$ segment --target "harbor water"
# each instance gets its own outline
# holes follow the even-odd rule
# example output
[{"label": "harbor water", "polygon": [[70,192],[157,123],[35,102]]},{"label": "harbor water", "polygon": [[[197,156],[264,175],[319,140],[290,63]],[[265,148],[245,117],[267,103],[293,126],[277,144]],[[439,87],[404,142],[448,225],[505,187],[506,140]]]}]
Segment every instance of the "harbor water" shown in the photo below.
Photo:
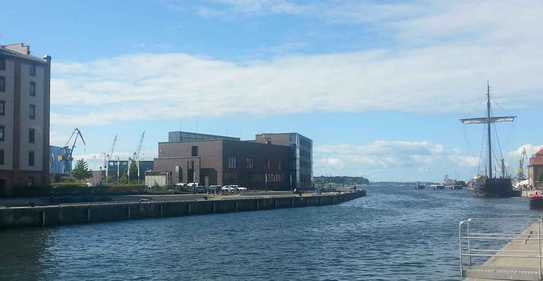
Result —
[{"label": "harbor water", "polygon": [[0,280],[458,280],[457,222],[468,217],[496,217],[511,218],[515,223],[499,225],[503,231],[520,231],[518,224],[527,224],[540,214],[528,209],[528,202],[524,198],[490,199],[475,198],[466,190],[414,190],[413,186],[387,185],[372,185],[367,188],[368,196],[338,205],[237,213],[66,226],[47,228],[26,228],[0,231]]}]

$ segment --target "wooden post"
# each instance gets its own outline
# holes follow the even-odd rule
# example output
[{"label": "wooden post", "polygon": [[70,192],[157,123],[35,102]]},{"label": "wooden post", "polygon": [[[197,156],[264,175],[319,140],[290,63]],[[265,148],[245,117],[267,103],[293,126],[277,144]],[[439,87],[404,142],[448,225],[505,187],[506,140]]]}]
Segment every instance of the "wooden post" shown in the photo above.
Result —
[{"label": "wooden post", "polygon": [[91,211],[90,206],[88,206],[87,211],[87,222],[90,223],[91,221]]},{"label": "wooden post", "polygon": [[130,219],[131,219],[131,208],[132,207],[128,206],[127,213],[127,218]]},{"label": "wooden post", "polygon": [[163,217],[164,215],[164,211],[163,204],[160,204],[160,217]]},{"label": "wooden post", "polygon": [[46,213],[47,212],[43,211],[41,213],[41,218],[42,226],[45,226],[46,224]]}]

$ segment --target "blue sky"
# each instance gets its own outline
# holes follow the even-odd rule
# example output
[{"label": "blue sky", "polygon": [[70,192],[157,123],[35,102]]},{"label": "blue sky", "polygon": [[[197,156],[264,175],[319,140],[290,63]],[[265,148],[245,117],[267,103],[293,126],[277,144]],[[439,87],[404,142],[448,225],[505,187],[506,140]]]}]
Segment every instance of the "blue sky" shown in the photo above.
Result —
[{"label": "blue sky", "polygon": [[53,55],[52,86],[52,143],[63,145],[75,126],[82,130],[88,144],[77,148],[75,153],[99,167],[103,153],[109,150],[114,134],[119,134],[117,154],[123,158],[135,150],[141,131],[147,131],[143,148],[146,159],[156,156],[157,142],[166,140],[168,131],[179,129],[253,138],[255,133],[296,131],[314,139],[314,170],[316,175],[362,175],[374,180],[440,180],[445,175],[467,179],[479,171],[482,127],[464,128],[457,119],[482,114],[486,81],[490,79],[498,113],[519,115],[517,124],[499,126],[500,144],[512,170],[516,170],[518,154],[525,146],[531,154],[543,143],[539,119],[543,99],[540,75],[543,71],[543,31],[539,28],[543,5],[542,1],[427,1],[423,0],[403,1],[334,0],[312,1],[277,0],[158,0],[151,1],[13,1],[3,4],[0,25],[0,43],[24,42],[30,44],[34,55]]}]

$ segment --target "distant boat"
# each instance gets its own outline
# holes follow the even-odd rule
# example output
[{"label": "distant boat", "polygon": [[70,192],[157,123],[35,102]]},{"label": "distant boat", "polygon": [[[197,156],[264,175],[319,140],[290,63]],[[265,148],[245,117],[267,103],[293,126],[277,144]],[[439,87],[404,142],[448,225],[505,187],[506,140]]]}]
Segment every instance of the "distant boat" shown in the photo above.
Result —
[{"label": "distant boat", "polygon": [[441,184],[434,184],[430,185],[431,188],[435,190],[440,190],[445,189],[445,186]]},{"label": "distant boat", "polygon": [[423,184],[417,184],[415,187],[416,190],[423,190],[427,187]]},{"label": "distant boat", "polygon": [[506,122],[513,122],[516,118],[516,116],[506,116],[496,117],[491,115],[490,87],[488,83],[487,88],[487,108],[486,117],[480,118],[475,118],[461,119],[462,123],[467,125],[474,124],[485,124],[487,128],[488,152],[488,160],[487,175],[476,177],[472,183],[471,187],[477,197],[509,197],[518,196],[518,192],[513,191],[512,181],[510,177],[506,175],[504,161],[502,158],[502,176],[498,178],[493,176],[493,166],[492,162],[493,158],[492,145],[492,135],[491,126],[493,123]]}]

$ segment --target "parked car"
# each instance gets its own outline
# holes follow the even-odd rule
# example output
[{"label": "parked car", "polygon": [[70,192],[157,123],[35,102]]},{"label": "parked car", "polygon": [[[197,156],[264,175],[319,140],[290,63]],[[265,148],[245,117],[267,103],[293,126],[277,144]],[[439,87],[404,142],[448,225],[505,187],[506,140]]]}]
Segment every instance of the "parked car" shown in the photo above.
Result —
[{"label": "parked car", "polygon": [[221,191],[226,192],[234,192],[235,190],[232,186],[228,185],[224,185],[226,186],[221,187]]},{"label": "parked car", "polygon": [[246,187],[237,187],[237,191],[240,192],[244,192],[248,190]]},{"label": "parked car", "polygon": [[221,186],[219,185],[211,185],[207,187],[208,192],[211,193],[215,193],[221,190]]}]

